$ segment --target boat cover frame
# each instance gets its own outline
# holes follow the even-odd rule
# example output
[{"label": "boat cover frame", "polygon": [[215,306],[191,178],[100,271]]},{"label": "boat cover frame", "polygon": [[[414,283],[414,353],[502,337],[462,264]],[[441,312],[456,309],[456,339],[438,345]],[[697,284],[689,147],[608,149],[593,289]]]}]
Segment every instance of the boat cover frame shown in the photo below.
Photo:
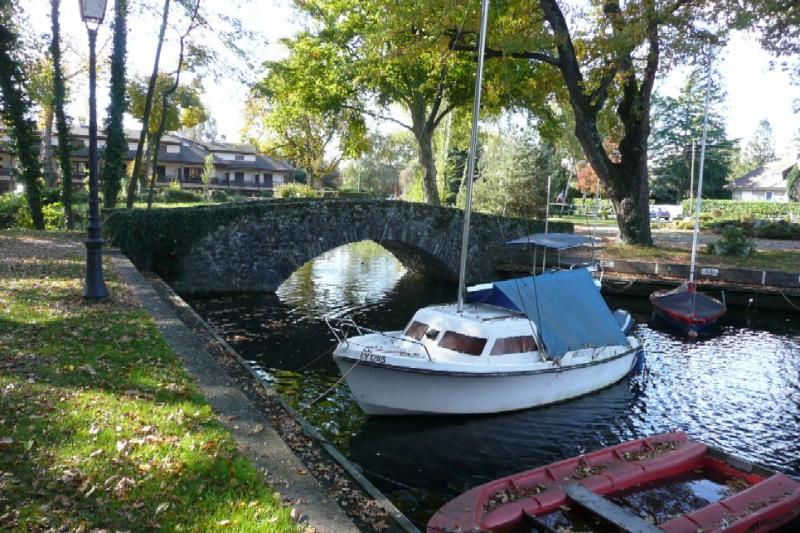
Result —
[{"label": "boat cover frame", "polygon": [[539,275],[494,282],[477,287],[467,292],[467,302],[494,305],[523,313],[536,325],[547,356],[556,361],[569,351],[610,346],[628,346],[627,338],[594,284],[590,272],[584,268],[543,273]]},{"label": "boat cover frame", "polygon": [[573,233],[559,233],[539,233],[526,236],[506,242],[505,245],[510,246],[540,246],[551,249],[562,250],[583,247],[592,247],[597,245],[595,238]]}]

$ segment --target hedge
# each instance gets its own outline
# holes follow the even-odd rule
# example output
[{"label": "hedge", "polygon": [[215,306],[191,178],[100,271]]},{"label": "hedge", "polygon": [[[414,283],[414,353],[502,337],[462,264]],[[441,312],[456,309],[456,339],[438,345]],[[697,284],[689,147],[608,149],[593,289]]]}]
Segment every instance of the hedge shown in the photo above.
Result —
[{"label": "hedge", "polygon": [[[800,216],[800,203],[796,202],[739,201],[731,200],[704,200],[701,207],[701,213],[708,213],[719,212],[720,216],[717,218],[723,218],[738,219],[744,215],[751,215],[755,218],[782,218],[792,214],[797,217]],[[690,211],[690,201],[688,199],[682,201],[682,207],[684,215],[688,215]]]}]

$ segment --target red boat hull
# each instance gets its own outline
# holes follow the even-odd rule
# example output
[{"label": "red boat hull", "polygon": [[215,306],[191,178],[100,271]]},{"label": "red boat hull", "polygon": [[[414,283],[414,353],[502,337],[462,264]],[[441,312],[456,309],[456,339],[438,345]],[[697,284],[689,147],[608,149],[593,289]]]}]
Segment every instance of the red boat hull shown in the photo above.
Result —
[{"label": "red boat hull", "polygon": [[768,531],[797,517],[800,512],[800,484],[783,474],[749,473],[734,467],[714,455],[705,444],[688,440],[684,432],[675,432],[632,441],[490,482],[474,488],[451,501],[440,509],[428,523],[428,533],[483,531],[503,532],[530,531],[527,516],[539,517],[555,511],[569,502],[563,486],[578,483],[598,495],[609,496],[635,490],[639,486],[701,469],[741,480],[749,487],[734,495],[658,525],[664,531],[672,533],[687,533],[719,531]]}]

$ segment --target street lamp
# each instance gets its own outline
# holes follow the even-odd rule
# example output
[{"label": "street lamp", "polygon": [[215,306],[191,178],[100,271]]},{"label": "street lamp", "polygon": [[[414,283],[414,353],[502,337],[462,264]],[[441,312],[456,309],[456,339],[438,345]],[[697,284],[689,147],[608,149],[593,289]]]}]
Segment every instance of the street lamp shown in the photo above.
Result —
[{"label": "street lamp", "polygon": [[87,228],[88,236],[85,244],[87,251],[87,268],[84,298],[93,301],[103,300],[109,296],[109,292],[105,284],[102,269],[102,249],[101,226],[99,216],[98,181],[97,130],[96,103],[96,57],[95,53],[97,30],[103,20],[106,8],[106,0],[79,0],[81,16],[88,30],[90,52],[89,59],[89,105],[90,109],[89,124],[89,183],[90,187],[89,202],[89,222]]}]

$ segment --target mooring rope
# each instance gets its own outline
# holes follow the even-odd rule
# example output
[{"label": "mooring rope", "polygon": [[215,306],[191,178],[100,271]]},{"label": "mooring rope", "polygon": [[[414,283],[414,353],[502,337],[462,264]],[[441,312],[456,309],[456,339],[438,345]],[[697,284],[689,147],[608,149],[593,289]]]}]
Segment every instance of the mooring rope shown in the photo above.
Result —
[{"label": "mooring rope", "polygon": [[313,359],[295,370],[295,372],[300,372],[304,370],[320,360],[321,359],[326,356],[333,352],[337,345],[333,345],[325,350],[319,355]]},{"label": "mooring rope", "polygon": [[778,289],[778,291],[781,295],[791,307],[793,307],[795,310],[800,311],[800,307],[799,307],[792,302],[784,292],[780,289]]},{"label": "mooring rope", "polygon": [[343,382],[352,370],[356,368],[361,361],[359,358],[347,372],[343,373],[341,377],[336,380],[331,386],[318,396],[314,400],[310,402],[305,404],[301,404],[302,409],[307,409],[311,407],[316,403],[326,397],[326,396]]}]

